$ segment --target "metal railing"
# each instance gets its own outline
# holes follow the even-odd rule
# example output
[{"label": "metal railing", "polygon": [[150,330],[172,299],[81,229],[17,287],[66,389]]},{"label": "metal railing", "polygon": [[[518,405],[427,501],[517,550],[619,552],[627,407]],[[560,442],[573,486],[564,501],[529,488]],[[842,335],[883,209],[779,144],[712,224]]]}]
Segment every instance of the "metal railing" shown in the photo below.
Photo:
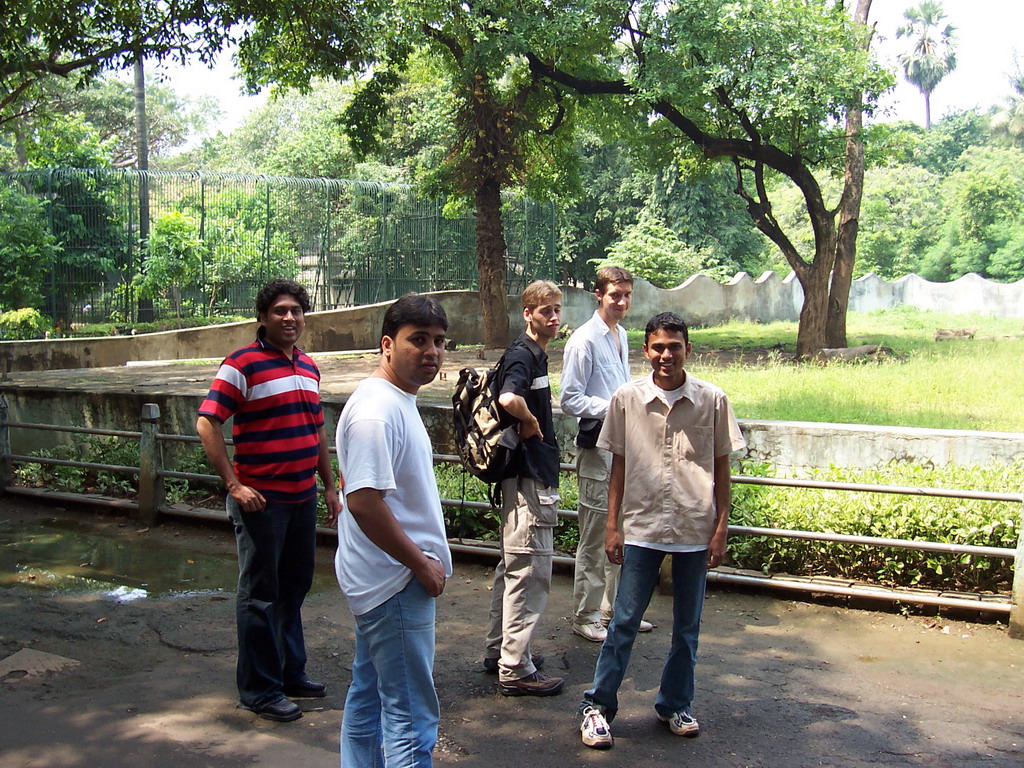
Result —
[{"label": "metal railing", "polygon": [[[220,483],[216,475],[169,470],[163,467],[161,445],[167,443],[200,444],[198,436],[159,433],[160,411],[156,404],[144,404],[140,418],[140,432],[9,421],[6,400],[0,394],[0,489],[6,492],[62,501],[88,499],[91,504],[114,507],[136,513],[142,524],[154,525],[161,514],[211,520],[225,520],[223,512],[165,504],[164,481],[171,478],[204,483]],[[971,610],[1009,616],[1010,636],[1024,639],[1024,510],[1021,511],[1017,548],[1007,548],[864,536],[826,532],[729,525],[730,534],[800,539],[866,546],[918,550],[938,553],[1014,559],[1012,595],[980,595],[973,599],[908,589],[891,589],[869,585],[839,584],[836,579],[821,580],[771,576],[718,569],[708,573],[709,582],[745,586],[767,587],[778,590],[863,598]],[[139,467],[15,454],[10,449],[9,429],[39,430],[139,440]],[[14,486],[14,464],[70,466],[139,476],[136,501]],[[879,493],[989,501],[1024,505],[1024,494],[1020,493],[820,481],[816,480],[733,476],[732,481],[737,484]],[[498,547],[452,539],[450,544],[453,551],[479,555],[499,556]],[[445,498],[440,501],[444,507],[489,511],[492,507],[485,502]],[[435,463],[460,463],[457,455],[435,454]],[[556,556],[554,561],[567,565],[574,563],[572,557]],[[561,517],[577,518],[575,510],[558,510]],[[574,464],[561,464],[561,471],[574,472]],[[333,529],[320,528],[320,533],[333,534]]]}]

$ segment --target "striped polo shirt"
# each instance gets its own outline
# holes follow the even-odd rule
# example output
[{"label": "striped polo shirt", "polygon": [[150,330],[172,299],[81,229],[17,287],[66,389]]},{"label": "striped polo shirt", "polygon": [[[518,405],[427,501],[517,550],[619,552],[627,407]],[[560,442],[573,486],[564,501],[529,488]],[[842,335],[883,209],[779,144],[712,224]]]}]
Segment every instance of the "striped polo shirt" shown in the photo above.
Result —
[{"label": "striped polo shirt", "polygon": [[312,359],[296,347],[291,359],[259,337],[255,342],[234,352],[223,361],[199,413],[223,423],[233,416],[234,468],[240,482],[256,489],[268,499],[280,502],[301,502],[315,494],[315,476],[319,455],[319,428],[325,425],[319,395],[320,372]]}]

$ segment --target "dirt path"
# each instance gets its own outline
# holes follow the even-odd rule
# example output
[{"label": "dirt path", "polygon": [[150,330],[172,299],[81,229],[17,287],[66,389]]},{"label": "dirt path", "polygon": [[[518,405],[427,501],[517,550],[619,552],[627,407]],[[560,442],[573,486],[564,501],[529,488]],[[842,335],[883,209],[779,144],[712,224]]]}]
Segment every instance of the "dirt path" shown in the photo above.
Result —
[{"label": "dirt path", "polygon": [[[1008,640],[1002,627],[844,609],[715,590],[708,595],[702,638],[696,709],[705,733],[697,740],[679,740],[654,720],[652,705],[669,634],[671,604],[658,595],[648,613],[659,629],[638,639],[614,728],[616,748],[603,754],[580,745],[574,707],[590,681],[598,648],[571,635],[566,617],[572,585],[568,576],[557,576],[539,638],[550,672],[567,677],[566,693],[549,699],[506,699],[497,694],[493,679],[479,671],[483,626],[489,599],[490,567],[461,561],[439,604],[436,676],[442,708],[441,737],[435,763],[493,768],[620,765],[729,767],[892,766],[1020,766],[1024,737],[1024,643]],[[9,530],[65,518],[97,541],[91,562],[70,568],[96,566],[104,553],[158,553],[166,579],[194,592],[121,603],[95,593],[56,593],[39,586],[40,572],[20,567],[2,575],[0,594],[0,659],[26,647],[76,660],[78,665],[34,677],[11,672],[0,684],[1,768],[202,768],[206,766],[338,766],[339,727],[353,649],[352,621],[332,580],[329,545],[319,550],[320,569],[305,611],[310,675],[330,684],[328,698],[301,702],[306,716],[292,724],[269,723],[234,707],[233,541],[228,529],[169,524],[143,531],[129,520],[88,511],[71,512],[0,496],[0,523]]]}]

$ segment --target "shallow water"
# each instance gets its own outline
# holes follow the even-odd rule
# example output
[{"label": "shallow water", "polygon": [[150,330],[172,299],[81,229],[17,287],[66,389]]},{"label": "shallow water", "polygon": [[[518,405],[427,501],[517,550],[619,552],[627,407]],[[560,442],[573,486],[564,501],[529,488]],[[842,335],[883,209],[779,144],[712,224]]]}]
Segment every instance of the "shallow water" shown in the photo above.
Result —
[{"label": "shallow water", "polygon": [[[44,591],[101,594],[121,602],[154,597],[186,597],[200,593],[235,592],[238,570],[232,533],[227,526],[222,530],[212,529],[211,537],[223,540],[204,552],[189,551],[183,538],[179,547],[174,538],[148,536],[132,522],[123,518],[76,517],[62,511],[53,517],[29,524],[0,519],[0,587],[24,586]],[[312,591],[335,589],[331,548],[319,547]]]}]

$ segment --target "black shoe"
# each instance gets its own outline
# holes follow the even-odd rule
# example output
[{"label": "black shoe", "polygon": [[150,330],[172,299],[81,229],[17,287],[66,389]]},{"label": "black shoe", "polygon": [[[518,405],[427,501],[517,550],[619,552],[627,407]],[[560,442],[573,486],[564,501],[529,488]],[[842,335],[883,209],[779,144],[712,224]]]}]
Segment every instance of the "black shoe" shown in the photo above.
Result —
[{"label": "black shoe", "polygon": [[242,708],[257,713],[261,718],[273,721],[282,722],[288,722],[296,720],[302,717],[302,711],[295,703],[284,697],[274,702],[258,707],[253,707],[242,704],[238,704]]},{"label": "black shoe", "polygon": [[286,696],[298,698],[321,698],[326,696],[326,684],[304,679],[283,686],[283,691]]},{"label": "black shoe", "polygon": [[[489,658],[485,657],[483,660],[483,668],[486,674],[497,674],[499,670],[499,659],[495,658]],[[545,659],[543,655],[539,654],[531,654],[531,660],[537,670],[543,668]]]}]

